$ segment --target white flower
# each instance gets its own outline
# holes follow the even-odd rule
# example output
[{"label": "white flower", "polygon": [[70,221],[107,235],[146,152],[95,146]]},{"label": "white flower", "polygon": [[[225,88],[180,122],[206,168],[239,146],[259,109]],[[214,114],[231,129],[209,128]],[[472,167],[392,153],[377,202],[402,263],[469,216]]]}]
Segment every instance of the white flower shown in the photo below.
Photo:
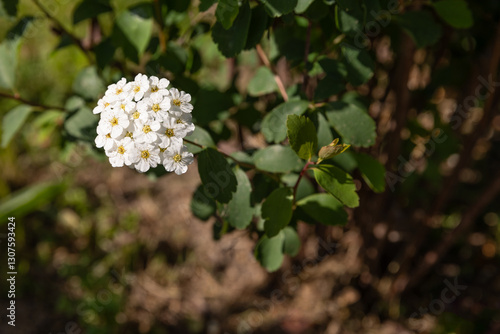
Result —
[{"label": "white flower", "polygon": [[179,113],[177,114],[171,114],[171,116],[175,121],[175,122],[178,126],[183,127],[185,132],[185,136],[188,136],[192,134],[195,129],[195,127],[193,123],[192,122],[192,115],[187,113]]},{"label": "white flower", "polygon": [[113,102],[112,104],[112,108],[119,109],[121,109],[128,114],[134,111],[136,107],[136,102],[133,101],[133,95],[129,95],[124,98],[125,99],[120,99]]},{"label": "white flower", "polygon": [[155,76],[151,76],[149,79],[150,87],[149,92],[150,94],[157,93],[163,96],[169,95],[169,92],[167,88],[170,83],[169,80],[168,80],[164,78],[160,79],[159,78]]},{"label": "white flower", "polygon": [[128,117],[123,110],[119,109],[111,109],[110,111],[101,114],[101,119],[98,124],[99,128],[101,126],[103,131],[110,134],[112,138],[116,138],[122,134],[125,128],[129,127],[129,121]]},{"label": "white flower", "polygon": [[93,110],[94,115],[95,114],[99,114],[103,112],[108,111],[111,109],[111,103],[106,100],[108,99],[102,98],[104,99],[99,99],[97,105]]},{"label": "white flower", "polygon": [[149,88],[149,81],[147,76],[142,74],[137,74],[134,81],[127,84],[128,88],[131,92],[135,101],[138,101],[142,99]]},{"label": "white flower", "polygon": [[97,134],[98,134],[95,140],[96,147],[100,148],[104,147],[105,150],[112,150],[115,145],[116,145],[115,141],[116,140],[111,137],[111,135],[109,131],[105,131],[103,127],[98,126],[97,129]]},{"label": "white flower", "polygon": [[147,105],[146,101],[142,100],[136,104],[136,108],[134,111],[130,113],[131,119],[131,121],[136,122],[141,122],[143,123],[148,121],[152,118],[151,117],[150,113],[148,112]]},{"label": "white flower", "polygon": [[105,95],[109,102],[114,101],[125,98],[129,94],[130,90],[128,86],[127,82],[125,78],[123,78],[115,84],[113,84],[109,85]]},{"label": "white flower", "polygon": [[139,154],[139,159],[137,163],[133,166],[140,172],[144,172],[148,171],[151,167],[155,168],[161,161],[159,155],[160,149],[150,144],[135,144]]},{"label": "white flower", "polygon": [[121,167],[125,165],[129,166],[130,165],[139,161],[139,152],[135,146],[135,143],[128,137],[126,137],[118,141],[117,140],[115,147],[111,150],[107,151],[106,154],[109,158],[110,163],[114,167]]},{"label": "white flower", "polygon": [[187,135],[186,127],[182,124],[178,124],[175,117],[167,116],[164,120],[162,124],[162,129],[160,130],[159,137],[161,141],[159,145],[161,147],[165,147],[174,146],[178,147],[182,146],[183,141],[181,140]]},{"label": "white flower", "polygon": [[191,113],[194,107],[190,104],[191,98],[190,94],[188,94],[183,91],[179,92],[179,90],[175,88],[171,88],[170,90],[171,98],[171,102],[172,106],[170,110],[174,113],[182,112],[187,113]]},{"label": "white flower", "polygon": [[162,122],[164,118],[168,116],[168,112],[171,106],[170,99],[169,97],[161,95],[157,93],[152,93],[150,98],[146,100],[147,107],[151,110],[151,114],[154,119]]},{"label": "white flower", "polygon": [[159,121],[149,120],[145,122],[135,122],[135,130],[133,136],[135,141],[139,143],[152,143],[156,141],[158,137],[157,131],[161,128]]},{"label": "white flower", "polygon": [[185,174],[188,168],[187,166],[192,163],[194,159],[192,153],[187,151],[187,146],[182,146],[178,148],[171,147],[167,148],[166,153],[166,157],[163,162],[165,169],[170,172],[174,171],[178,175]]}]

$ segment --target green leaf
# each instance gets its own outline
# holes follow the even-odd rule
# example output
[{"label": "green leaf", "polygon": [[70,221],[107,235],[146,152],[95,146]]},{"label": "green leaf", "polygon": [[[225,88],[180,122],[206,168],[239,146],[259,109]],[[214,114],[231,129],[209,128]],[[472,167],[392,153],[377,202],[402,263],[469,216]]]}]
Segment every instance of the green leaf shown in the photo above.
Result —
[{"label": "green leaf", "polygon": [[250,25],[251,29],[249,29],[247,38],[246,43],[244,49],[249,50],[253,48],[261,42],[264,33],[267,28],[270,21],[266,11],[263,6],[255,6],[251,11],[251,18]]},{"label": "green leaf", "polygon": [[301,245],[300,239],[296,231],[292,228],[288,226],[284,228],[282,232],[284,236],[283,252],[293,257],[297,255],[300,249],[300,245]]},{"label": "green leaf", "polygon": [[146,49],[151,37],[153,29],[153,12],[151,4],[141,4],[121,13],[116,19],[116,25],[127,39],[135,48],[139,54],[142,54]]},{"label": "green leaf", "polygon": [[342,170],[332,165],[326,165],[320,164],[313,167],[315,177],[320,186],[324,188],[327,192],[331,194],[345,205],[352,208],[359,206],[359,198],[356,192],[356,187],[351,176]]},{"label": "green leaf", "polygon": [[394,22],[398,23],[409,35],[414,41],[418,48],[423,48],[434,44],[438,42],[442,32],[441,26],[437,23],[429,12],[425,11],[409,11],[399,15],[395,15],[393,18]]},{"label": "green leaf", "polygon": [[287,146],[277,145],[272,145],[256,152],[253,157],[256,167],[261,170],[277,173],[283,173],[295,170],[301,169],[304,163],[299,159],[295,153],[291,148]]},{"label": "green leaf", "polygon": [[368,81],[373,75],[375,65],[373,60],[369,54],[365,49],[360,49],[346,44],[342,44],[341,51],[344,57],[345,61],[345,65],[347,72],[347,79],[353,86],[358,86]]},{"label": "green leaf", "polygon": [[206,194],[202,185],[200,185],[195,192],[191,201],[190,205],[192,213],[198,218],[204,221],[208,220],[216,211],[216,205],[215,201]]},{"label": "green leaf", "polygon": [[[215,144],[209,133],[201,127],[197,126],[192,134],[184,138],[198,144],[208,147],[215,146]],[[195,154],[201,152],[203,149],[195,145],[185,142],[183,143],[188,147],[189,151]]]},{"label": "green leaf", "polygon": [[236,177],[229,164],[222,154],[212,148],[206,148],[198,156],[198,168],[201,180],[204,186],[205,193],[222,203],[227,203],[232,199],[233,195],[237,188],[237,182]]},{"label": "green leaf", "polygon": [[217,19],[226,30],[232,26],[233,22],[237,16],[239,11],[238,0],[219,0],[215,15]]},{"label": "green leaf", "polygon": [[279,105],[266,115],[263,120],[261,126],[261,130],[263,134],[267,141],[271,142],[278,143],[286,139],[286,120],[288,115],[302,115],[308,108],[309,102],[300,100],[291,101],[285,102]]},{"label": "green leaf", "polygon": [[249,83],[247,88],[249,96],[259,96],[271,93],[277,91],[278,87],[274,79],[273,73],[266,67],[262,65],[257,71],[254,76]]},{"label": "green leaf", "polygon": [[256,246],[255,253],[255,257],[266,270],[270,272],[276,271],[280,268],[284,258],[283,251],[283,246],[285,237],[283,233],[281,233],[270,239],[267,235],[263,235]]},{"label": "green leaf", "polygon": [[32,110],[31,106],[25,105],[19,105],[8,112],[4,117],[2,121],[2,149],[7,147],[17,131],[19,130],[26,120]]},{"label": "green leaf", "polygon": [[341,203],[335,198],[332,195],[323,193],[318,193],[309,196],[297,202],[297,206],[301,208],[304,212],[315,220],[326,225],[346,225],[348,218],[348,216]]},{"label": "green leaf", "polygon": [[99,76],[97,70],[95,66],[90,66],[81,70],[75,79],[73,83],[73,91],[77,94],[87,99],[92,100],[97,100],[98,97],[104,93],[105,86],[102,80]]},{"label": "green leaf", "polygon": [[292,203],[293,197],[291,188],[285,187],[287,188],[279,188],[274,190],[267,198],[262,205],[261,211],[262,217],[265,221],[264,228],[266,235],[270,237],[276,236],[279,232],[287,226],[291,219],[293,213],[292,210]]},{"label": "green leaf", "polygon": [[231,27],[226,30],[219,21],[217,22],[212,29],[212,36],[214,43],[218,45],[219,51],[227,58],[233,57],[240,53],[245,47],[250,26],[251,12],[248,2],[245,2],[240,8],[238,14]]},{"label": "green leaf", "polygon": [[251,222],[253,217],[254,209],[250,204],[251,190],[251,184],[245,172],[238,167],[236,167],[234,171],[237,179],[237,189],[227,207],[227,213],[226,218],[230,225],[231,225],[238,229],[245,229]]},{"label": "green leaf", "polygon": [[361,171],[363,178],[371,189],[379,194],[385,190],[385,169],[383,165],[377,160],[371,156],[363,153],[356,153],[354,156],[357,162],[359,170]]},{"label": "green leaf", "polygon": [[48,203],[62,191],[62,183],[45,182],[26,187],[11,194],[0,203],[0,225],[8,222],[7,217],[14,216],[18,219]]},{"label": "green leaf", "polygon": [[323,115],[323,114],[318,112],[317,116],[318,120],[317,122],[318,126],[317,125],[318,146],[321,146],[319,147],[325,146],[329,144],[333,141],[333,137],[329,123]]},{"label": "green leaf", "polygon": [[90,18],[94,18],[103,13],[112,11],[112,8],[109,3],[109,0],[83,0],[76,8],[73,13],[73,24],[76,24],[82,21]]},{"label": "green leaf", "polygon": [[291,147],[300,158],[308,161],[316,154],[318,141],[315,127],[312,121],[308,118],[304,116],[290,115],[287,118],[287,134]]},{"label": "green leaf", "polygon": [[314,99],[317,101],[325,100],[334,95],[336,95],[346,89],[346,85],[342,77],[334,75],[328,74],[323,78],[319,81],[314,94]]},{"label": "green leaf", "polygon": [[293,11],[297,5],[298,1],[296,0],[261,0],[261,1],[266,7],[266,9],[271,17],[278,17],[289,13]]},{"label": "green leaf", "polygon": [[219,0],[201,0],[199,6],[199,10],[202,12],[207,10]]},{"label": "green leaf", "polygon": [[98,121],[98,117],[92,113],[92,111],[87,107],[85,106],[68,115],[64,123],[64,128],[68,135],[74,139],[81,140],[87,142],[93,143],[97,134],[96,131]]},{"label": "green leaf", "polygon": [[353,104],[348,104],[344,102],[332,102],[326,106],[326,115],[332,127],[343,137],[345,142],[354,146],[369,147],[375,143],[376,133],[375,121],[365,112]]},{"label": "green leaf", "polygon": [[335,10],[336,16],[336,20],[337,28],[342,32],[351,35],[353,35],[363,30],[363,18],[364,14],[362,10],[357,1],[353,1],[348,4],[348,8],[342,8],[341,6],[337,6]]},{"label": "green leaf", "polygon": [[[3,9],[7,15],[11,17],[15,17],[17,16],[18,6],[19,0],[0,0],[0,4],[2,5]],[[0,14],[1,12],[2,11],[0,7]]]},{"label": "green leaf", "polygon": [[298,0],[295,9],[295,13],[300,14],[304,13],[308,8],[314,1],[315,0]]},{"label": "green leaf", "polygon": [[471,12],[468,7],[467,2],[463,0],[442,0],[431,3],[434,7],[438,15],[447,23],[451,26],[455,28],[470,28],[473,24],[473,17]]},{"label": "green leaf", "polygon": [[[302,177],[297,187],[296,196],[296,200],[298,200],[314,193],[315,191],[314,187],[310,180],[306,177]],[[282,174],[281,181],[287,186],[293,188],[298,180],[299,174],[295,173],[291,173],[287,174]]]},{"label": "green leaf", "polygon": [[97,64],[100,69],[105,69],[103,68],[110,64],[114,56],[115,50],[115,48],[112,43],[111,38],[107,38],[99,43],[98,45],[94,47],[94,50]]},{"label": "green leaf", "polygon": [[16,78],[15,73],[17,66],[18,52],[19,54],[20,38],[15,38],[13,39],[5,39],[0,45],[0,88],[3,88],[11,90],[14,88]]}]

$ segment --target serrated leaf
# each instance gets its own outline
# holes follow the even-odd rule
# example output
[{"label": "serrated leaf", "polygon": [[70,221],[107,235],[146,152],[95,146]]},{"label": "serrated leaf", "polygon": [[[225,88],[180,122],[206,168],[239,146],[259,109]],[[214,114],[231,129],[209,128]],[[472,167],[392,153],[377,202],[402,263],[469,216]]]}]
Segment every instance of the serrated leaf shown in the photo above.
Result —
[{"label": "serrated leaf", "polygon": [[22,126],[33,109],[27,105],[20,105],[10,110],[3,118],[2,123],[2,148],[6,148],[16,133]]},{"label": "serrated leaf", "polygon": [[354,146],[369,147],[375,143],[376,133],[375,121],[365,112],[354,105],[343,102],[332,102],[326,106],[326,115],[330,124],[343,138],[345,142]]},{"label": "serrated leaf", "polygon": [[273,145],[257,151],[254,155],[253,158],[255,164],[258,169],[275,173],[283,173],[295,170],[301,169],[304,163],[299,159],[295,153],[291,148],[287,146],[277,145]]},{"label": "serrated leaf", "polygon": [[266,9],[271,17],[278,17],[289,13],[293,11],[297,5],[298,1],[296,0],[261,0],[261,1],[266,7]]},{"label": "serrated leaf", "polygon": [[153,29],[153,12],[151,4],[141,4],[121,13],[116,19],[116,25],[127,39],[130,44],[134,46],[138,53],[142,54],[146,49],[151,37]]},{"label": "serrated leaf", "polygon": [[282,232],[284,236],[283,251],[284,253],[289,255],[293,257],[297,255],[300,249],[301,244],[300,239],[296,231],[292,228],[288,226],[284,228]]},{"label": "serrated leaf", "polygon": [[254,209],[250,204],[251,190],[251,184],[245,172],[238,167],[234,170],[237,181],[237,189],[227,207],[227,211],[226,218],[230,225],[231,225],[238,229],[245,229],[251,222],[253,217]]},{"label": "serrated leaf", "polygon": [[229,164],[222,154],[213,148],[206,148],[198,156],[198,168],[201,180],[204,186],[205,193],[211,197],[222,203],[227,203],[232,199],[233,195],[237,188],[237,182],[236,177]]},{"label": "serrated leaf", "polygon": [[256,246],[255,253],[255,257],[266,270],[270,272],[276,271],[280,268],[284,258],[283,251],[284,235],[281,233],[270,239],[266,234],[261,238]]},{"label": "serrated leaf", "polygon": [[293,115],[289,115],[287,118],[287,134],[291,147],[300,158],[305,160],[309,160],[316,154],[318,141],[315,127],[312,121],[308,117]]},{"label": "serrated leaf", "polygon": [[112,11],[113,10],[109,3],[109,0],[84,0],[76,7],[73,13],[73,24],[76,24],[82,21],[90,18],[94,18],[101,14]]},{"label": "serrated leaf", "polygon": [[332,165],[320,164],[313,167],[315,178],[319,185],[345,205],[352,208],[359,206],[359,198],[356,192],[356,187],[352,178],[349,174]]},{"label": "serrated leaf", "polygon": [[410,11],[402,14],[394,16],[393,20],[401,26],[414,41],[418,48],[423,48],[434,44],[438,42],[442,32],[441,26],[437,23],[429,12],[423,11]]},{"label": "serrated leaf", "polygon": [[463,0],[442,0],[431,3],[434,7],[438,15],[447,23],[451,26],[455,28],[470,28],[474,23],[472,14],[468,7],[467,2]]},{"label": "serrated leaf", "polygon": [[359,170],[361,171],[363,178],[371,189],[379,194],[385,190],[385,169],[383,165],[377,160],[371,156],[363,153],[356,153],[354,156],[357,162]]},{"label": "serrated leaf", "polygon": [[233,57],[240,53],[245,47],[250,26],[251,12],[248,2],[245,2],[240,8],[238,14],[230,28],[226,30],[219,21],[217,22],[212,29],[212,38],[215,44],[217,44],[219,51],[227,58]]},{"label": "serrated leaf", "polygon": [[330,194],[318,193],[319,194],[314,194],[302,199],[297,202],[297,206],[303,210],[304,212],[315,220],[326,225],[345,225],[347,222],[348,216],[341,202],[340,202]]},{"label": "serrated leaf", "polygon": [[262,217],[265,221],[264,226],[264,230],[267,236],[270,237],[276,236],[279,232],[287,226],[291,219],[293,213],[292,210],[292,203],[293,197],[291,188],[279,188],[274,190],[267,198],[262,205],[261,211]]},{"label": "serrated leaf", "polygon": [[295,100],[282,103],[269,112],[264,118],[261,125],[261,130],[263,134],[267,141],[271,142],[278,143],[286,139],[286,120],[288,115],[302,115],[308,108],[310,102],[299,100]]},{"label": "serrated leaf", "polygon": [[205,193],[203,185],[200,185],[195,192],[191,201],[190,206],[193,215],[200,219],[204,221],[208,220],[216,211],[216,204],[214,200]]},{"label": "serrated leaf", "polygon": [[239,10],[238,0],[219,0],[215,15],[217,19],[226,30],[230,28],[238,14]]},{"label": "serrated leaf", "polygon": [[375,64],[373,60],[369,54],[365,49],[361,49],[345,44],[341,45],[341,51],[344,57],[345,61],[345,65],[347,72],[346,78],[353,86],[358,86],[366,82],[373,76]]},{"label": "serrated leaf", "polygon": [[250,96],[259,96],[271,93],[277,91],[278,87],[274,79],[274,75],[267,67],[263,66],[256,71],[254,77],[250,81],[247,88],[248,92]]}]

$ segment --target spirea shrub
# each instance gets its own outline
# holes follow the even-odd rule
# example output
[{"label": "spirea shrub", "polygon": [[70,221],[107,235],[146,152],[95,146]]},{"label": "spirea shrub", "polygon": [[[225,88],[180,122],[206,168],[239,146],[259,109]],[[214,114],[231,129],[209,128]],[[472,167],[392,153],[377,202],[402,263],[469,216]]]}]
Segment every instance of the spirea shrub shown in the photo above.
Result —
[{"label": "spirea shrub", "polygon": [[168,89],[170,82],[166,79],[138,74],[132,82],[128,82],[124,77],[116,83],[109,85],[104,97],[100,99],[93,110],[93,114],[100,114],[95,143],[98,148],[104,148],[106,155],[113,167],[129,166],[143,173],[161,164],[169,172],[174,172],[178,175],[185,173],[188,167],[193,161],[193,155],[183,143],[183,138],[193,132],[195,128],[191,114],[193,107],[190,103],[191,99],[190,95],[173,87]]}]

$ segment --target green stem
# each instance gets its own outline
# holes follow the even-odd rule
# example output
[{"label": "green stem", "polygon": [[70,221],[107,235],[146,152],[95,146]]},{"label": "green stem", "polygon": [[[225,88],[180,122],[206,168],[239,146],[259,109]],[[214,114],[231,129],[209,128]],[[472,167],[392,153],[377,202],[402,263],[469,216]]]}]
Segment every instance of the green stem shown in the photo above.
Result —
[{"label": "green stem", "polygon": [[295,205],[296,199],[296,195],[299,183],[303,176],[306,172],[309,166],[315,164],[314,162],[308,161],[304,166],[301,171],[297,180],[293,188],[293,205]]}]

